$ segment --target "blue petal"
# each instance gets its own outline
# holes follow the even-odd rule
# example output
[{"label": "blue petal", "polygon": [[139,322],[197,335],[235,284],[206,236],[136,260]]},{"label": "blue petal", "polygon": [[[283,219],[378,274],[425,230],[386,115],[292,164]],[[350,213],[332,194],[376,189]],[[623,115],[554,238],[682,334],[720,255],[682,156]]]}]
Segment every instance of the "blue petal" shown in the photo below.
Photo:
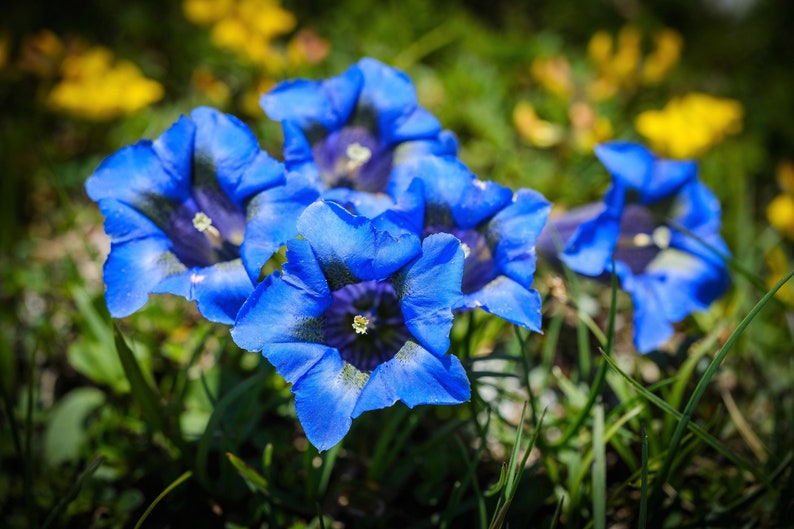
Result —
[{"label": "blue petal", "polygon": [[145,305],[149,293],[153,293],[159,283],[170,276],[178,275],[186,269],[170,251],[170,242],[163,235],[132,240],[119,244],[112,244],[110,253],[104,265],[104,281],[106,285],[106,303],[111,315],[116,318],[124,317],[136,311]]},{"label": "blue petal", "polygon": [[697,169],[696,164],[691,161],[658,160],[651,151],[641,144],[629,142],[611,142],[596,146],[595,151],[596,155],[612,176],[615,182],[640,192],[642,204],[649,204],[666,198],[675,193],[683,183],[695,177]]},{"label": "blue petal", "polygon": [[88,195],[95,201],[107,198],[115,199],[134,206],[148,203],[151,195],[160,196],[175,202],[182,202],[190,196],[190,175],[175,175],[166,169],[149,140],[143,140],[135,144],[122,148],[104,160],[97,169],[87,180],[85,185]]},{"label": "blue petal", "polygon": [[437,135],[441,129],[439,121],[428,112],[418,107],[415,89],[410,79],[402,72],[371,58],[363,58],[358,64],[364,76],[364,83],[360,98],[360,104],[374,108],[378,121],[378,128],[382,141],[388,145],[402,141]]},{"label": "blue petal", "polygon": [[364,217],[353,215],[337,204],[321,201],[310,205],[298,219],[298,232],[308,240],[332,283],[348,284],[357,280],[380,280],[384,279],[399,269],[418,254],[420,250],[420,240],[415,234],[406,234],[396,237],[386,232],[375,229],[370,220]]},{"label": "blue petal", "polygon": [[163,237],[165,235],[160,228],[141,212],[126,204],[114,199],[100,199],[98,203],[99,208],[105,218],[104,227],[105,232],[115,244],[151,236]]},{"label": "blue petal", "polygon": [[265,345],[262,349],[262,354],[276,369],[279,374],[289,383],[294,383],[323,358],[327,353],[339,353],[327,345],[310,342],[306,343],[296,342],[291,343],[278,343]]},{"label": "blue petal", "polygon": [[496,278],[480,290],[465,296],[465,306],[472,308],[481,308],[486,311],[510,322],[536,332],[541,332],[541,299],[539,293],[535,290],[526,287],[504,275]]},{"label": "blue petal", "polygon": [[467,229],[476,226],[493,215],[512,200],[513,193],[510,189],[492,182],[484,182],[476,179],[474,175],[461,161],[449,156],[433,156],[428,155],[419,157],[396,166],[392,174],[391,193],[396,195],[404,191],[413,180],[419,178],[424,182],[425,198],[428,208],[450,213],[455,224],[460,228]]},{"label": "blue petal", "polygon": [[236,344],[241,348],[252,351],[259,351],[271,344],[311,342],[318,343],[322,342],[322,334],[320,317],[331,302],[331,295],[304,290],[303,285],[287,281],[276,271],[263,280],[241,307],[231,334]]},{"label": "blue petal", "polygon": [[246,169],[237,185],[231,198],[237,203],[242,204],[249,198],[261,191],[274,186],[284,184],[286,176],[285,166],[263,151],[259,151],[258,155]]},{"label": "blue petal", "polygon": [[246,224],[245,235],[240,251],[246,269],[253,280],[258,281],[261,268],[278,248],[297,235],[297,219],[306,207],[317,199],[319,193],[305,178],[297,174],[289,174],[285,184],[273,187],[254,196],[247,204],[246,212],[248,219]]},{"label": "blue petal", "polygon": [[167,278],[158,284],[153,292],[160,293],[169,293],[181,296],[191,301],[196,301],[199,312],[210,321],[230,325],[234,322],[238,311],[243,303],[254,290],[254,284],[245,270],[240,259],[236,259],[231,261],[221,262],[211,266],[202,268],[193,268]]},{"label": "blue petal", "polygon": [[[236,197],[238,188],[248,167],[257,157],[260,151],[256,138],[247,126],[235,117],[207,107],[199,107],[191,112],[191,117],[196,124],[194,159],[194,187],[212,187],[216,182],[228,197]],[[237,206],[241,205],[238,199]],[[246,187],[251,185],[247,182]]]},{"label": "blue petal", "polygon": [[410,408],[423,404],[452,405],[467,401],[470,397],[470,385],[464,369],[457,357],[449,355],[439,357],[429,352],[414,342],[409,342],[390,360],[380,365],[374,370],[362,392],[352,413],[354,418],[366,411],[390,406],[398,400],[402,401]]},{"label": "blue petal", "polygon": [[528,288],[532,285],[536,262],[535,245],[541,231],[546,222],[550,209],[550,203],[539,193],[526,189],[519,189],[510,204],[495,215],[487,225],[486,231],[488,239],[497,241],[494,248],[494,260],[503,273]]},{"label": "blue petal", "polygon": [[399,298],[406,326],[422,345],[435,354],[442,355],[448,350],[450,344],[449,337],[453,319],[452,308],[460,303],[462,295],[461,289],[464,255],[459,240],[452,235],[441,233],[427,236],[422,243],[422,254],[394,276],[393,282]]},{"label": "blue petal", "polygon": [[282,123],[284,137],[283,154],[288,170],[293,171],[299,166],[306,164],[312,164],[319,180],[319,170],[314,161],[314,154],[310,143],[303,130],[297,125],[288,121]]},{"label": "blue petal", "polygon": [[164,166],[171,174],[174,179],[180,182],[180,186],[185,187],[190,186],[193,163],[193,150],[196,126],[190,119],[181,115],[180,118],[153,143],[153,147]]},{"label": "blue petal", "polygon": [[548,220],[541,232],[536,243],[537,254],[554,266],[560,266],[560,255],[566,244],[570,240],[581,224],[594,219],[603,211],[604,205],[600,202],[595,202],[557,214],[553,214]]},{"label": "blue petal", "polygon": [[357,102],[363,81],[362,75],[358,67],[354,65],[341,75],[322,81],[296,80],[280,83],[270,92],[261,97],[260,104],[269,118],[278,121],[292,121],[305,131],[317,123],[327,130],[336,130],[347,122]]},{"label": "blue petal", "polygon": [[295,394],[296,412],[308,439],[317,449],[322,451],[330,448],[339,443],[348,431],[352,422],[351,416],[362,388],[366,381],[366,376],[342,360],[336,349],[330,349],[313,367],[294,383],[292,390]]},{"label": "blue petal", "polygon": [[582,223],[568,242],[560,258],[571,270],[585,275],[596,276],[611,268],[612,255],[619,236],[621,215],[623,210],[624,192],[622,187],[613,186],[607,193],[604,200],[606,208],[593,219]]}]

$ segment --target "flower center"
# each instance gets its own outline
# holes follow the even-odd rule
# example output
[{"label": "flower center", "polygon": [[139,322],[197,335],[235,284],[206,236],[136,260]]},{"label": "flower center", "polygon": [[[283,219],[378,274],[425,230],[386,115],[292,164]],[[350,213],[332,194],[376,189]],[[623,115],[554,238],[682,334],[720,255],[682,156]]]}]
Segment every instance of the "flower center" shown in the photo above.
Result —
[{"label": "flower center", "polygon": [[324,314],[322,328],[325,342],[339,351],[343,359],[361,371],[370,372],[382,363],[392,358],[412,336],[406,327],[396,292],[390,283],[375,281],[365,281],[340,288],[332,293],[333,301]]},{"label": "flower center", "polygon": [[379,193],[385,190],[391,168],[393,155],[391,148],[383,148],[377,136],[364,126],[348,126],[333,132],[313,145],[312,149],[315,161],[319,169],[322,180],[329,189],[343,187],[366,192]]},{"label": "flower center", "polygon": [[670,228],[665,225],[659,224],[656,218],[648,208],[633,203],[625,207],[620,227],[620,232],[615,252],[615,259],[628,265],[634,274],[642,273],[650,262],[656,257],[661,250],[667,249],[670,245],[672,234]]}]

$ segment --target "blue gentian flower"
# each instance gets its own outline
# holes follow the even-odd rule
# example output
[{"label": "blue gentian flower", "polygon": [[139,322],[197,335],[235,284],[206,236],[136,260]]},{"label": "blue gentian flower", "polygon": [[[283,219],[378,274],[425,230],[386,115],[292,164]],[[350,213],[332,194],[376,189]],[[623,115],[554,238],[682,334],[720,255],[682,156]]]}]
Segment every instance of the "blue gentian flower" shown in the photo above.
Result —
[{"label": "blue gentian flower", "polygon": [[323,194],[323,198],[336,201],[356,213],[373,217],[392,207],[395,197],[390,188],[390,176],[394,167],[407,158],[425,152],[457,154],[457,142],[450,132],[442,130],[438,120],[418,104],[413,84],[405,74],[374,59],[364,58],[340,75],[323,81],[298,79],[281,83],[261,98],[261,105],[270,118],[282,122],[285,140],[284,153],[287,169],[307,175]]},{"label": "blue gentian flower", "polygon": [[470,389],[464,368],[456,357],[445,354],[450,346],[449,334],[453,319],[451,307],[459,301],[464,255],[459,241],[447,233],[431,236],[422,241],[413,233],[397,235],[377,229],[369,218],[353,215],[334,202],[319,201],[307,208],[298,221],[300,237],[288,242],[283,274],[275,272],[259,284],[240,310],[231,335],[240,348],[261,352],[292,385],[297,413],[309,441],[321,451],[336,445],[349,430],[352,420],[365,411],[387,407],[399,400],[411,407],[421,404],[456,404],[470,399]]},{"label": "blue gentian flower", "polygon": [[541,301],[539,293],[532,288],[536,263],[535,243],[546,221],[551,206],[543,196],[533,190],[521,189],[516,192],[490,181],[481,181],[460,161],[450,156],[426,155],[414,158],[397,167],[393,176],[393,187],[398,190],[416,185],[416,179],[421,182],[425,201],[422,234],[450,233],[462,241],[466,255],[462,283],[463,298],[457,309],[469,309],[478,308],[536,332],[541,330]]},{"label": "blue gentian flower", "polygon": [[588,205],[552,219],[538,246],[541,253],[555,254],[554,247],[563,248],[559,258],[572,270],[585,275],[606,277],[611,273],[614,254],[615,272],[634,303],[634,341],[639,351],[645,353],[657,348],[673,335],[673,324],[693,312],[705,309],[726,291],[730,282],[724,257],[730,254],[720,234],[720,205],[715,196],[697,177],[696,162],[659,159],[644,146],[629,142],[612,142],[595,147],[596,155],[612,176],[612,184],[601,203]]},{"label": "blue gentian flower", "polygon": [[197,302],[198,309],[208,320],[230,324],[259,279],[261,268],[286,240],[296,235],[295,222],[301,211],[319,195],[303,176],[287,174],[283,165],[262,151],[248,127],[234,117],[203,107],[194,110],[189,117],[182,116],[155,141],[145,140],[121,149],[104,160],[86,183],[87,194],[95,201],[106,218],[105,230],[111,239],[111,250],[104,266],[107,305],[112,316],[124,317],[140,309],[146,302],[150,293],[173,293]]}]

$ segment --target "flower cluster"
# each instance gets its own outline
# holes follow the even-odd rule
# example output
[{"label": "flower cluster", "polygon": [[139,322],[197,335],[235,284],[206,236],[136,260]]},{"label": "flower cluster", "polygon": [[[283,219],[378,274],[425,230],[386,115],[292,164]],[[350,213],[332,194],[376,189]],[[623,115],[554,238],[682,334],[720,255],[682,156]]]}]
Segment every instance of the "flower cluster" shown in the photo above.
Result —
[{"label": "flower cluster", "polygon": [[[457,404],[468,400],[471,392],[464,365],[449,352],[453,318],[463,311],[480,310],[537,333],[541,330],[541,297],[533,287],[538,240],[551,206],[536,190],[510,188],[477,177],[457,158],[458,140],[418,103],[413,84],[404,73],[366,57],[338,76],[320,81],[300,79],[284,82],[260,98],[267,117],[281,122],[284,133],[283,163],[262,152],[252,132],[235,117],[202,106],[179,120],[154,141],[143,140],[108,157],[88,180],[85,187],[106,217],[105,228],[113,244],[104,268],[107,306],[114,317],[124,317],[143,307],[150,293],[172,293],[197,302],[198,309],[208,320],[231,325],[231,337],[241,348],[260,352],[292,386],[297,414],[309,441],[322,451],[339,443],[359,414],[401,402],[410,407],[422,404]],[[571,268],[595,276],[608,270],[614,252],[617,271],[637,304],[638,346],[643,350],[666,335],[661,323],[707,305],[727,284],[719,252],[726,253],[717,233],[719,209],[712,195],[695,179],[693,165],[659,161],[638,146],[618,144],[599,148],[598,155],[616,179],[603,208],[577,228],[562,257]],[[270,274],[265,264],[285,248],[286,263]],[[623,245],[623,216],[631,217],[632,248]],[[674,206],[670,216],[657,217],[659,200]],[[675,295],[661,296],[664,286],[675,286]],[[652,305],[646,291],[657,295]]]},{"label": "flower cluster", "polygon": [[644,146],[628,142],[612,142],[596,147],[596,155],[612,176],[612,184],[601,203],[586,205],[551,219],[538,242],[538,252],[553,259],[558,256],[571,270],[588,276],[603,277],[614,272],[621,281],[623,289],[631,295],[634,305],[634,341],[640,352],[648,352],[662,345],[673,333],[672,323],[679,321],[692,312],[705,309],[727,289],[729,282],[725,258],[729,253],[720,235],[720,206],[716,198],[697,177],[697,167],[694,162],[659,159]]},{"label": "flower cluster", "polygon": [[[470,398],[469,383],[462,363],[448,352],[454,313],[479,308],[537,332],[541,328],[540,296],[532,287],[535,259],[534,245],[548,213],[549,203],[535,191],[510,189],[477,178],[456,158],[457,141],[418,101],[411,81],[401,72],[372,59],[363,59],[339,76],[322,81],[286,81],[261,98],[267,115],[283,124],[285,140],[283,164],[261,151],[251,131],[238,119],[209,108],[199,108],[175,123],[155,141],[143,140],[108,157],[85,183],[89,196],[98,202],[112,246],[104,269],[107,304],[113,317],[123,317],[143,307],[150,293],[171,293],[196,301],[199,312],[212,321],[233,325],[231,335],[240,347],[261,352],[292,385],[297,412],[309,440],[321,450],[339,443],[357,415],[401,401],[410,407],[420,404],[457,404]],[[287,257],[282,269],[265,276],[264,264],[285,245]]]}]

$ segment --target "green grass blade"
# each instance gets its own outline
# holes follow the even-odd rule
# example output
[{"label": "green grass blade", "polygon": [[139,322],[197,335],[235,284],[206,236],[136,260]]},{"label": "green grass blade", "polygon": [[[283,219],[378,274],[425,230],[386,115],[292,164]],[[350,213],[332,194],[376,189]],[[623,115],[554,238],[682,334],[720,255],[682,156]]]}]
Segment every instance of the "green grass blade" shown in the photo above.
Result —
[{"label": "green grass blade", "polygon": [[592,475],[593,497],[593,521],[595,529],[606,529],[606,445],[604,427],[604,409],[603,404],[599,403],[594,407],[593,440],[593,470]]},{"label": "green grass blade", "polygon": [[647,523],[648,486],[647,488],[648,478],[648,438],[644,423],[641,428],[641,465],[642,463],[641,473],[640,505],[638,519],[638,529],[646,529]]},{"label": "green grass blade", "polygon": [[166,489],[163,490],[147,508],[139,519],[133,529],[140,529],[143,523],[156,506],[162,501],[162,499],[177,487],[192,476],[192,471],[186,471],[169,485]]},{"label": "green grass blade", "polygon": [[666,481],[672,469],[679,445],[686,431],[694,410],[699,403],[708,385],[727,354],[744,331],[755,317],[772,298],[781,287],[794,276],[794,270],[781,279],[774,287],[765,294],[735,329],[707,368],[689,400],[668,446],[668,451],[660,471],[656,479],[651,497],[656,498],[661,492],[662,487]]},{"label": "green grass blade", "polygon": [[127,344],[120,330],[114,325],[114,333],[116,349],[126,376],[130,384],[132,395],[140,407],[143,415],[146,420],[154,429],[167,435],[164,431],[165,425],[160,398],[156,390],[149,385],[133,353]]},{"label": "green grass blade", "polygon": [[75,499],[86,480],[97,471],[104,461],[104,458],[100,456],[91,461],[80,475],[72,486],[47,517],[40,529],[46,529],[61,516],[71,502]]}]

